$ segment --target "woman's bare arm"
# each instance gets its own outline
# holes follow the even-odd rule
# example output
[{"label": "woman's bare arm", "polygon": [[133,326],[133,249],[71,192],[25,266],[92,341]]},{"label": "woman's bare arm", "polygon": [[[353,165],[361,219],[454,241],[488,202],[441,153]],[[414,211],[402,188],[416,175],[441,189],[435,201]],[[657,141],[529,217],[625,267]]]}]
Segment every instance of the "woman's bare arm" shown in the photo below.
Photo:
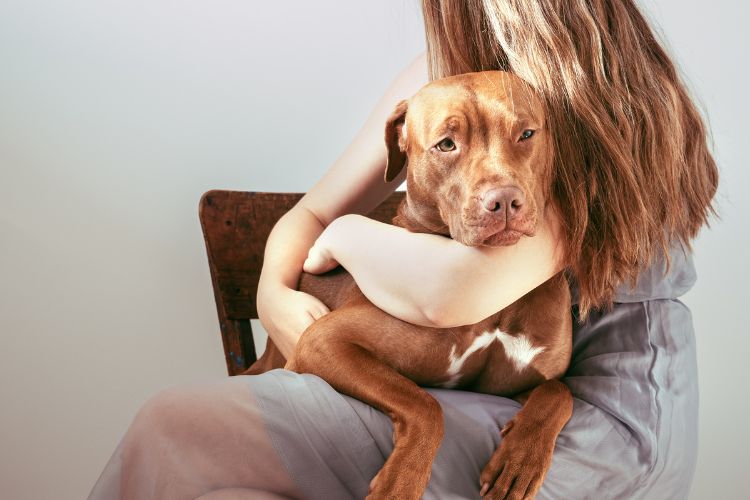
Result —
[{"label": "woman's bare arm", "polygon": [[329,311],[318,299],[296,290],[303,263],[310,247],[328,224],[341,215],[349,213],[366,214],[388,197],[405,178],[405,172],[389,184],[383,181],[385,165],[384,123],[398,102],[411,96],[428,81],[425,55],[421,54],[396,78],[379,101],[352,142],[326,173],[306,194],[297,205],[279,220],[269,235],[258,289],[257,306],[261,322],[281,352],[288,358],[302,332],[312,321]]},{"label": "woman's bare arm", "polygon": [[444,236],[415,233],[356,215],[348,215],[336,219],[316,242],[304,267],[308,272],[322,272],[340,263],[352,274],[363,293],[377,306],[392,315],[410,323],[442,328],[476,323],[514,302],[562,270],[564,257],[559,240],[559,220],[551,211],[547,211],[534,238],[524,237],[514,246],[494,247],[468,247]]}]

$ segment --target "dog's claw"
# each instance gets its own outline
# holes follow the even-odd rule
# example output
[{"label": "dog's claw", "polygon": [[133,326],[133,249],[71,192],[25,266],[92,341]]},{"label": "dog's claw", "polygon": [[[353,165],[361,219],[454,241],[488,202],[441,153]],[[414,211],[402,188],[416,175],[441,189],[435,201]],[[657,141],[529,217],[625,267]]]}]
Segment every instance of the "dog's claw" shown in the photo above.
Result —
[{"label": "dog's claw", "polygon": [[514,424],[514,420],[512,418],[502,429],[500,433],[501,437],[505,437],[512,429]]},{"label": "dog's claw", "polygon": [[485,483],[481,485],[480,496],[482,496],[482,497],[486,494],[489,489],[489,483]]}]

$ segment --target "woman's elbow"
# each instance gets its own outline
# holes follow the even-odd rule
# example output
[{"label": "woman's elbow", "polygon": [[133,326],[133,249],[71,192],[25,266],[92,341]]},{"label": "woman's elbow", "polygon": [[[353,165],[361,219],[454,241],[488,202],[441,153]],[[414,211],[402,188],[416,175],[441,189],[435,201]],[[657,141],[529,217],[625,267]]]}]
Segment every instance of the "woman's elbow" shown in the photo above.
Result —
[{"label": "woman's elbow", "polygon": [[430,304],[424,308],[422,314],[425,319],[426,324],[422,326],[428,326],[434,328],[447,328],[451,326],[458,326],[456,325],[451,325],[452,319],[441,306]]},{"label": "woman's elbow", "polygon": [[450,272],[445,273],[444,277],[431,280],[431,286],[423,290],[421,309],[423,316],[430,322],[430,326],[437,328],[450,328],[478,323],[499,309],[487,312],[487,307],[492,307],[487,295],[477,295],[485,288],[482,283],[469,279],[455,279],[456,276],[471,276],[470,272],[454,263],[461,260],[456,258],[453,265],[454,269],[447,268]]},{"label": "woman's elbow", "polygon": [[422,313],[429,325],[424,325],[436,328],[451,328],[478,323],[487,316],[468,305],[464,301],[458,300],[434,300],[424,306]]}]

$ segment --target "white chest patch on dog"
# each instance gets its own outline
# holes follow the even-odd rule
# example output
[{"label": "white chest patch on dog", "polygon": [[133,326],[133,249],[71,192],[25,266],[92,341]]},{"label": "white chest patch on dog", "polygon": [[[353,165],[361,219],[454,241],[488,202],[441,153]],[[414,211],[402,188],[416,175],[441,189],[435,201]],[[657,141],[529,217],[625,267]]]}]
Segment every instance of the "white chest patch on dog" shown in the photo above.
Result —
[{"label": "white chest patch on dog", "polygon": [[544,351],[544,347],[534,347],[528,337],[523,335],[513,336],[498,329],[486,332],[476,337],[466,350],[459,357],[455,344],[451,349],[449,356],[449,365],[446,375],[450,378],[441,385],[447,388],[454,388],[461,379],[461,369],[470,355],[489,346],[493,341],[498,340],[502,343],[506,354],[516,370],[521,371],[540,353]]},{"label": "white chest patch on dog", "polygon": [[541,346],[535,347],[532,345],[530,339],[524,335],[512,336],[496,329],[496,335],[498,339],[503,345],[507,356],[515,366],[516,370],[520,371],[530,364],[537,355],[544,351],[545,348]]}]

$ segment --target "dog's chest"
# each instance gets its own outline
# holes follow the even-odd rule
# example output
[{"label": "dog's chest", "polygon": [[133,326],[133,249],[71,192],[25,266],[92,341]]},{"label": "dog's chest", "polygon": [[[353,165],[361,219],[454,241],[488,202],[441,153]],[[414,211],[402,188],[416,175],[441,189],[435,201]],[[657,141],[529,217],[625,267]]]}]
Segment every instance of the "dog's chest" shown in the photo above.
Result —
[{"label": "dog's chest", "polygon": [[546,349],[541,345],[534,345],[529,336],[522,333],[512,334],[507,333],[498,328],[494,328],[471,336],[462,342],[458,341],[452,346],[448,355],[444,380],[437,385],[448,388],[453,388],[464,385],[468,380],[476,378],[478,374],[484,370],[502,370],[520,374],[529,367],[537,356]]}]

